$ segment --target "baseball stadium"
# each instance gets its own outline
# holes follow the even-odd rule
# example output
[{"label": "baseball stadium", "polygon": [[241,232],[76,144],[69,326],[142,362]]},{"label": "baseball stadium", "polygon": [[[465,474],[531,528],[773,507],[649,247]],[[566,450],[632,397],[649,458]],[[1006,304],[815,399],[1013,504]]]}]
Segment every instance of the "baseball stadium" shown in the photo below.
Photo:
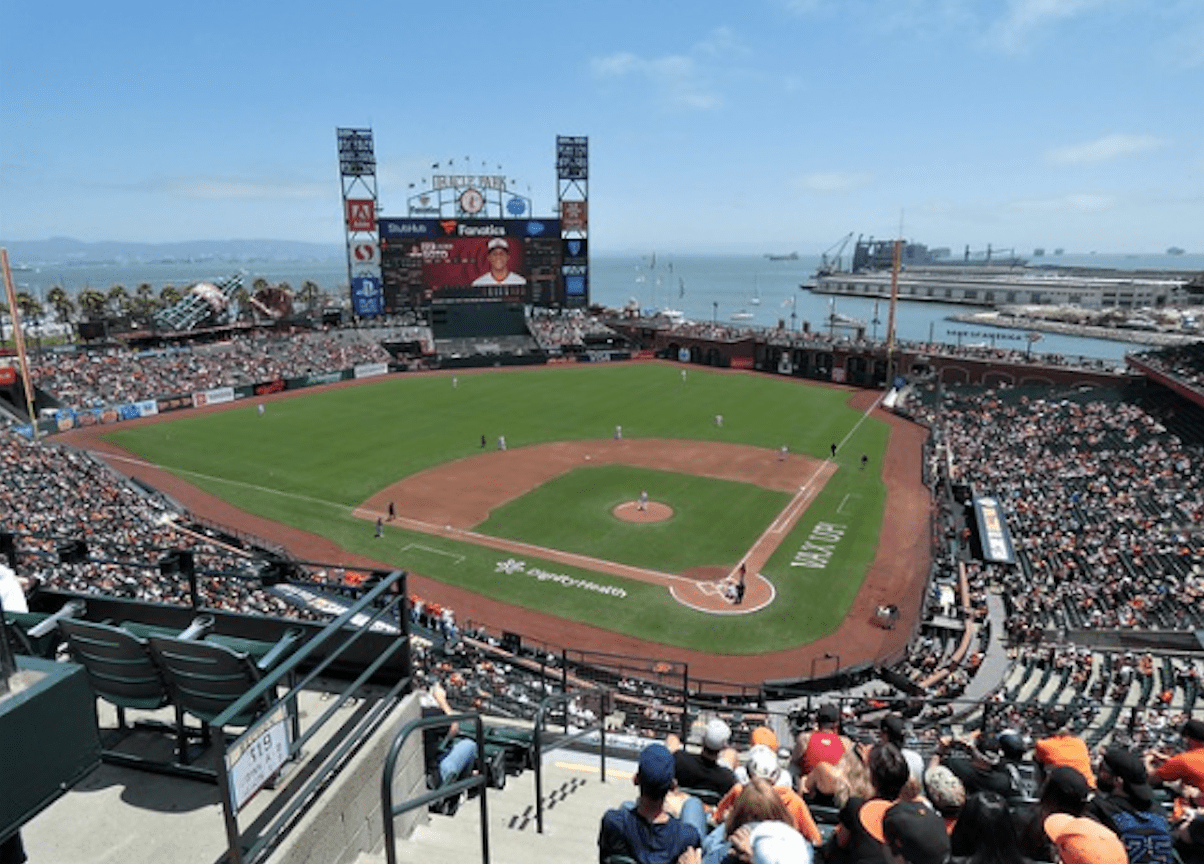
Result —
[{"label": "baseball stadium", "polygon": [[[1136,823],[1168,857],[1193,860],[1204,742],[1204,351],[1199,344],[1131,352],[1121,367],[1065,356],[700,322],[589,302],[586,140],[559,138],[557,218],[539,219],[496,178],[457,177],[422,193],[442,218],[377,215],[370,132],[339,129],[351,313],[292,310],[280,285],[245,291],[236,276],[155,311],[81,325],[78,343],[29,355],[18,324],[0,376],[3,733],[5,790],[0,839],[39,860],[373,862],[452,860],[498,860],[641,860],[599,838],[599,818],[631,791],[606,782],[666,770],[660,744],[672,747],[683,822],[697,803],[703,834],[728,791],[773,776],[808,812],[806,860],[848,861],[851,803],[876,798],[955,810],[931,770],[946,767],[965,801],[990,791],[1019,819],[1041,814],[1027,859],[1051,862],[1061,850],[1040,825],[1053,812],[1080,820],[1092,794],[1115,841]],[[1083,793],[1068,804],[1064,755],[1073,751]],[[814,735],[849,756],[809,765]],[[722,789],[684,772],[696,754]],[[128,838],[100,859],[96,836]],[[885,844],[881,823],[860,832]]]}]

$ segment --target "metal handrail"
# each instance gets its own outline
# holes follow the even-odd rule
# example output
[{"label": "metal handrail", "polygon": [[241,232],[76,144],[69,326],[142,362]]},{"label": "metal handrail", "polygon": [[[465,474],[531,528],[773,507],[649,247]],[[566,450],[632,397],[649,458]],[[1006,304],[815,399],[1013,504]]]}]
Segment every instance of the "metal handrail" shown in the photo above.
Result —
[{"label": "metal handrail", "polygon": [[[386,864],[396,864],[397,859],[394,820],[399,815],[471,789],[479,788],[480,823],[483,864],[490,863],[487,801],[488,775],[485,765],[484,734],[484,723],[480,713],[472,713],[420,718],[406,724],[394,738],[384,764],[382,775],[381,794]],[[477,748],[477,772],[472,776],[426,792],[394,806],[392,788],[397,761],[410,735],[415,731],[434,726],[445,726],[470,721],[475,722],[475,737]]]},{"label": "metal handrail", "polygon": [[[272,698],[273,706],[231,743],[219,736],[220,755],[217,776],[227,836],[229,861],[233,864],[256,860],[272,841],[274,837],[329,779],[346,757],[384,718],[398,696],[411,683],[408,675],[402,677],[366,712],[332,752],[327,753],[320,768],[312,772],[307,781],[289,796],[289,801],[275,817],[274,827],[265,831],[248,847],[243,847],[226,759],[226,755],[257,735],[279,705],[285,705],[289,726],[288,758],[296,759],[306,744],[379,669],[408,647],[404,629],[391,647],[379,654],[302,734],[296,704],[297,695],[343,652],[366,634],[373,622],[393,611],[405,598],[403,571],[394,571],[272,671],[211,722],[213,728],[220,729],[267,694]],[[330,651],[300,680],[295,680],[298,667],[320,648],[337,638],[343,639],[341,645]],[[387,593],[394,592],[365,624],[353,628],[352,622]],[[290,682],[288,692],[276,699],[276,687],[282,681]]]},{"label": "metal handrail", "polygon": [[535,800],[537,833],[543,834],[542,758],[544,722],[548,709],[555,704],[567,702],[584,693],[597,693],[601,695],[599,722],[569,734],[567,710],[565,714],[565,735],[549,742],[548,749],[555,749],[585,737],[595,732],[599,732],[600,781],[606,783],[606,740],[605,717],[609,710],[610,690],[600,689],[583,689],[551,695],[541,701],[535,716],[533,732],[533,769],[535,773]]}]

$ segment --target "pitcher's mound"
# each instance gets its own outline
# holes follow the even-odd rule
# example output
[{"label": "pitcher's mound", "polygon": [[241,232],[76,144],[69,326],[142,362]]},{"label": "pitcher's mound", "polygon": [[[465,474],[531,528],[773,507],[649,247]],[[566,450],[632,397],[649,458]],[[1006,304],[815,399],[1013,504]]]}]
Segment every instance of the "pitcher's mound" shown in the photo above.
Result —
[{"label": "pitcher's mound", "polygon": [[643,523],[652,523],[665,521],[672,517],[674,511],[670,506],[652,501],[648,501],[645,510],[640,510],[638,501],[629,501],[616,506],[611,513],[617,518],[624,521]]}]

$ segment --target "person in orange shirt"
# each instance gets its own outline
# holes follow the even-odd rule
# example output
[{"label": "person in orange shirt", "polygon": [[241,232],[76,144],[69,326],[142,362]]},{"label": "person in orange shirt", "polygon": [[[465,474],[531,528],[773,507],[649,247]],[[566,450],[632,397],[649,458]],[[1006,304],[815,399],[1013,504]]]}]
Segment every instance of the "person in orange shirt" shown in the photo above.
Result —
[{"label": "person in orange shirt", "polygon": [[[771,784],[792,818],[795,828],[813,844],[818,845],[822,842],[822,837],[805,802],[789,785],[778,785],[783,773],[777,759],[776,753],[767,746],[758,744],[749,749],[746,766],[750,781],[756,777],[762,778]],[[715,807],[712,818],[716,824],[722,824],[744,788],[740,783],[731,788]]]},{"label": "person in orange shirt", "polygon": [[1087,746],[1083,740],[1070,733],[1067,728],[1070,717],[1064,709],[1055,707],[1046,710],[1043,720],[1047,736],[1037,741],[1034,746],[1034,759],[1040,764],[1043,777],[1054,766],[1062,765],[1074,768],[1081,773],[1091,787],[1095,787],[1095,778],[1091,765],[1091,758]]},{"label": "person in orange shirt", "polygon": [[1148,754],[1146,760],[1152,778],[1166,784],[1178,782],[1185,786],[1194,787],[1194,796],[1204,796],[1204,720],[1190,719],[1183,724],[1180,732],[1187,749],[1176,755],[1170,755],[1157,751]]}]

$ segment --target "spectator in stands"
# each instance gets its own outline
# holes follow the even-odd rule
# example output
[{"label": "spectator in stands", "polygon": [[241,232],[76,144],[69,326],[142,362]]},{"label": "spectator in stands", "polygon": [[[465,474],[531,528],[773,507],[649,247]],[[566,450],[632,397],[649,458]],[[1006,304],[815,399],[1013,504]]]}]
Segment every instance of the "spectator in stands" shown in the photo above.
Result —
[{"label": "spectator in stands", "polygon": [[1075,768],[1093,788],[1096,780],[1092,771],[1090,754],[1084,741],[1069,731],[1070,713],[1063,708],[1054,707],[1046,710],[1043,719],[1046,736],[1035,743],[1033,756],[1043,772],[1047,772],[1052,766],[1063,765]]},{"label": "spectator in stands", "polygon": [[1153,777],[1165,784],[1178,784],[1181,791],[1184,786],[1194,787],[1194,795],[1199,796],[1204,788],[1204,720],[1189,719],[1182,726],[1180,732],[1186,747],[1185,751],[1172,756],[1157,750],[1147,755],[1147,763],[1151,768]]},{"label": "spectator in stands", "polygon": [[[732,769],[720,761],[720,755],[727,749],[730,738],[730,728],[722,719],[714,718],[706,725],[699,753],[690,753],[680,746],[674,754],[677,782],[682,789],[691,792],[705,791],[714,795],[714,802],[723,797],[736,784],[736,777]],[[670,745],[677,743],[675,739],[671,739]]]},{"label": "spectator in stands", "polygon": [[[459,729],[457,721],[446,727],[436,725],[423,729],[423,740],[426,765],[428,788],[439,788],[469,775],[477,758],[477,743],[470,738],[458,738]],[[420,706],[423,719],[455,714],[447,701],[446,692],[440,683],[436,682],[420,694]],[[443,812],[454,813],[464,794],[458,801],[455,797],[444,800]]]},{"label": "spectator in stands", "polygon": [[[794,790],[787,779],[783,785],[784,772],[778,762],[776,753],[765,745],[753,745],[748,753],[745,765],[750,783],[758,777],[772,785],[791,818],[791,824],[811,842],[818,845],[822,839],[819,831],[805,802]],[[711,818],[717,823],[723,822],[747,784],[736,783],[716,806]]]},{"label": "spectator in stands", "polygon": [[963,784],[951,770],[942,765],[937,765],[924,772],[924,783],[926,796],[944,820],[947,833],[952,833],[966,802],[966,792]]},{"label": "spectator in stands", "polygon": [[[983,791],[992,791],[1005,797],[1015,796],[1018,792],[1013,783],[1013,779],[1003,762],[998,736],[992,733],[982,733],[973,739],[955,738],[951,736],[943,736],[930,760],[929,766],[943,765],[951,770],[963,783],[967,796]],[[948,755],[955,750],[964,755]]]},{"label": "spectator in stands", "polygon": [[835,704],[827,703],[819,707],[816,717],[816,728],[811,731],[802,731],[797,735],[790,762],[800,778],[800,794],[806,795],[808,788],[816,785],[806,780],[819,765],[838,766],[844,753],[853,746],[851,741],[840,734],[840,710]]},{"label": "spectator in stands", "polygon": [[1045,819],[1044,830],[1057,850],[1058,860],[1064,864],[1128,864],[1129,860],[1126,850],[1118,837],[1106,827],[1093,819],[1086,817],[1075,817],[1068,814],[1056,813]]},{"label": "spectator in stands", "polygon": [[[742,789],[719,824],[705,839],[702,850],[704,864],[718,864],[728,859],[732,837],[744,826],[770,821],[781,822],[795,828],[796,822],[776,788],[765,777],[755,776]],[[812,823],[812,827],[818,839],[818,831]]]},{"label": "spectator in stands", "polygon": [[1185,864],[1204,864],[1204,811],[1189,811],[1175,830],[1175,837],[1176,849]]},{"label": "spectator in stands", "polygon": [[1125,748],[1111,747],[1102,754],[1097,773],[1097,793],[1089,804],[1087,812],[1116,833],[1129,851],[1130,864],[1172,864],[1173,852],[1173,839],[1170,825],[1161,806],[1155,803],[1152,789],[1149,785],[1147,771],[1140,757]]},{"label": "spectator in stands", "polygon": [[1042,784],[1037,805],[1018,807],[1015,815],[1021,849],[1024,855],[1035,861],[1054,861],[1054,851],[1050,839],[1045,830],[1045,821],[1052,814],[1063,814],[1075,817],[1082,816],[1091,798],[1092,791],[1082,774],[1076,769],[1066,766],[1055,766],[1050,771]]},{"label": "spectator in stands", "polygon": [[952,854],[957,864],[1022,864],[1025,859],[1020,850],[1016,827],[1007,800],[996,793],[988,791],[977,793],[969,797],[955,828],[950,836]]},{"label": "spectator in stands", "polygon": [[877,864],[883,860],[884,848],[883,818],[890,806],[898,800],[911,776],[906,761],[897,748],[890,744],[878,744],[869,753],[868,764],[873,796],[867,800],[859,796],[853,796],[840,808],[838,829],[824,845],[822,858],[829,864]]},{"label": "spectator in stands", "polygon": [[888,809],[883,818],[882,828],[886,846],[890,854],[885,860],[901,864],[946,864],[950,851],[950,840],[941,818],[925,800],[901,800]]},{"label": "spectator in stands", "polygon": [[608,811],[602,817],[598,839],[600,864],[605,864],[611,856],[626,856],[642,864],[674,864],[686,850],[701,847],[701,836],[696,827],[672,816],[664,808],[665,797],[674,785],[675,763],[673,755],[664,745],[657,743],[647,747],[641,752],[634,781],[640,787],[637,801]]},{"label": "spectator in stands", "polygon": [[906,747],[906,722],[902,716],[895,713],[884,715],[880,724],[880,737],[883,742],[893,744],[898,748],[907,761],[914,784],[913,798],[922,788],[925,765],[925,761],[918,751]]}]

